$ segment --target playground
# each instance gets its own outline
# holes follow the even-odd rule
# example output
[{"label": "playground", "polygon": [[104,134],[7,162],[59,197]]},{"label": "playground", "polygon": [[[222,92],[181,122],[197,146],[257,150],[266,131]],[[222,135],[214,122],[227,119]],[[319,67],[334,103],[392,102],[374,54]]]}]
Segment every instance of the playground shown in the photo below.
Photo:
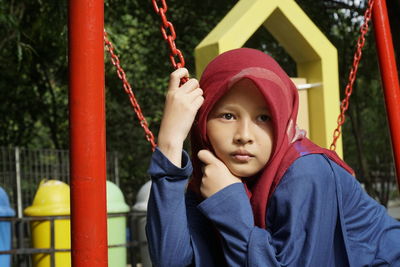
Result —
[{"label": "playground", "polygon": [[[400,221],[400,89],[399,81],[400,43],[400,2],[377,0],[362,1],[338,0],[332,1],[290,0],[188,1],[154,0],[150,1],[94,0],[71,0],[59,5],[40,1],[6,4],[0,23],[4,25],[1,62],[2,78],[0,85],[4,104],[1,111],[4,122],[0,132],[0,266],[42,267],[131,266],[151,267],[145,232],[147,202],[150,190],[150,178],[147,171],[151,156],[156,147],[169,76],[172,71],[184,67],[188,69],[191,77],[200,78],[207,64],[217,56],[227,51],[242,47],[255,48],[274,57],[290,76],[299,91],[299,114],[297,123],[317,145],[334,151],[354,169],[355,176],[368,194],[387,209],[390,216]],[[185,142],[184,148],[190,151],[190,144]]]}]

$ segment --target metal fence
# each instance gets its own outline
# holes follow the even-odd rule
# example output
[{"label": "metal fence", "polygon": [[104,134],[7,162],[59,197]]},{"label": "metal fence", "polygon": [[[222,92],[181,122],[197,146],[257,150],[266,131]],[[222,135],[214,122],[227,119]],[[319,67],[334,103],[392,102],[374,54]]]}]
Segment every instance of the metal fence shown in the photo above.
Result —
[{"label": "metal fence", "polygon": [[[65,247],[60,247],[56,240],[57,232],[60,234],[60,228],[57,229],[57,221],[64,220],[70,221],[70,216],[45,216],[17,218],[13,217],[0,217],[0,223],[11,223],[11,232],[12,244],[10,250],[2,250],[0,247],[0,256],[5,255],[10,255],[12,267],[30,267],[38,265],[38,262],[34,263],[33,255],[40,255],[39,261],[41,266],[57,267],[56,260],[56,254],[59,253],[71,252],[70,244]],[[151,265],[148,253],[144,252],[147,248],[147,242],[139,232],[144,230],[144,226],[141,220],[145,217],[146,212],[131,211],[133,212],[107,214],[108,218],[120,218],[124,217],[126,221],[127,233],[125,242],[116,244],[109,241],[108,249],[122,248],[126,250],[127,262],[131,267],[138,266],[149,267]],[[41,244],[40,248],[34,247],[32,243],[33,238],[32,227],[29,225],[33,223],[45,223],[49,224],[48,235],[41,237]],[[45,257],[49,257],[51,261],[47,264]],[[66,263],[61,263],[63,267]]]},{"label": "metal fence", "polygon": [[[15,148],[0,147],[0,186],[4,188],[10,198],[11,205],[17,213],[20,219],[24,208],[32,204],[33,198],[41,180],[46,179],[54,179],[69,183],[69,150],[41,149],[32,149],[13,147]],[[118,154],[115,152],[109,152],[107,155],[107,179],[119,185],[118,168]]]}]

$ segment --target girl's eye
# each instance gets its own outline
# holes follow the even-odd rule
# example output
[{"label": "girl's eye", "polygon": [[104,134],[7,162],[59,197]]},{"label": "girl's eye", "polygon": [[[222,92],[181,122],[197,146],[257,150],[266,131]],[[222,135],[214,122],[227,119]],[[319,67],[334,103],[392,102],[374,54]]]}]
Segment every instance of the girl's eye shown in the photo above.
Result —
[{"label": "girl's eye", "polygon": [[223,119],[230,120],[234,119],[234,115],[230,113],[225,113],[226,114],[222,114],[221,118],[222,116]]},{"label": "girl's eye", "polygon": [[270,116],[263,114],[265,115],[262,115],[258,116],[257,120],[261,122],[266,122],[271,120]]}]

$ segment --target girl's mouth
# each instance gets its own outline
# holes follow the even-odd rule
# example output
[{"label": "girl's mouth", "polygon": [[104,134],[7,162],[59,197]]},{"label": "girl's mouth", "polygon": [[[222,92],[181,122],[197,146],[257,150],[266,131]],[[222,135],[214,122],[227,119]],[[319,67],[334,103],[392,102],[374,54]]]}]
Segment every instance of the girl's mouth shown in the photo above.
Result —
[{"label": "girl's mouth", "polygon": [[254,155],[244,150],[239,150],[232,153],[231,152],[231,157],[237,161],[240,162],[247,162],[251,160],[254,156]]},{"label": "girl's mouth", "polygon": [[238,161],[241,162],[247,162],[251,160],[249,159],[253,158],[249,155],[245,155],[235,154],[237,155],[233,155],[233,158]]}]

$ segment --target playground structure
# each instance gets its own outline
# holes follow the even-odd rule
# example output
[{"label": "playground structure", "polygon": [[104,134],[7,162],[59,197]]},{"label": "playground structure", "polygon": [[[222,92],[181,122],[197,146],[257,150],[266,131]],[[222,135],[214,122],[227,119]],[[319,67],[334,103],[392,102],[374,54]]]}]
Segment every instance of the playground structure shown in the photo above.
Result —
[{"label": "playground structure", "polygon": [[[311,20],[294,1],[283,1],[279,0],[261,1],[240,1],[224,18],[203,40],[196,48],[195,52],[197,77],[199,77],[210,60],[216,56],[226,51],[241,47],[253,34],[261,26],[265,27],[274,37],[296,63],[298,76],[306,80],[306,82],[315,86],[308,91],[308,102],[310,126],[308,133],[309,138],[322,147],[329,147],[336,124],[336,119],[339,112],[339,99],[338,61],[337,50]],[[340,137],[335,151],[342,157],[342,146]]]},{"label": "playground structure", "polygon": [[[69,40],[70,80],[70,99],[71,174],[72,248],[72,260],[73,266],[107,266],[107,214],[106,209],[105,126],[104,71],[104,48],[103,44],[104,18],[103,1],[87,0],[70,0]],[[385,14],[385,2],[381,0],[369,1],[374,4],[374,19],[376,36],[382,72],[392,137],[393,148],[397,171],[400,171],[399,132],[400,115],[399,108],[395,106],[399,101],[399,84],[393,52],[387,18]],[[278,1],[271,1],[271,14],[275,15],[275,20],[285,23],[290,27],[292,17],[285,16],[285,4],[293,5],[295,1],[285,0]],[[184,65],[183,54],[173,53],[171,61],[176,68]],[[322,78],[303,75],[308,78],[308,82],[322,82],[322,88],[327,87],[329,82]],[[325,147],[328,134],[333,129],[330,117],[325,122],[330,125],[325,131]],[[243,0],[239,2],[245,6],[262,3],[255,0]],[[167,9],[165,1],[161,1],[163,7],[154,6],[160,15]],[[319,58],[319,55],[308,46],[309,55]],[[301,59],[301,54],[293,52],[292,57]],[[169,25],[170,35],[177,37]],[[165,39],[170,41],[169,35],[164,32]],[[314,65],[322,67],[323,63],[318,62]],[[177,48],[169,43],[172,51]],[[173,25],[166,23],[164,12],[163,24]],[[333,107],[336,115],[339,107]],[[224,51],[217,49],[215,55]],[[141,126],[145,125],[145,120],[141,120]],[[273,10],[274,4],[279,10]],[[180,62],[174,62],[177,56]],[[148,139],[152,140],[151,135],[147,135]],[[267,15],[263,14],[265,23]],[[325,73],[323,68],[319,73]],[[310,96],[311,103],[314,96]],[[305,66],[304,73],[308,72]],[[332,93],[338,95],[337,91]]]}]

